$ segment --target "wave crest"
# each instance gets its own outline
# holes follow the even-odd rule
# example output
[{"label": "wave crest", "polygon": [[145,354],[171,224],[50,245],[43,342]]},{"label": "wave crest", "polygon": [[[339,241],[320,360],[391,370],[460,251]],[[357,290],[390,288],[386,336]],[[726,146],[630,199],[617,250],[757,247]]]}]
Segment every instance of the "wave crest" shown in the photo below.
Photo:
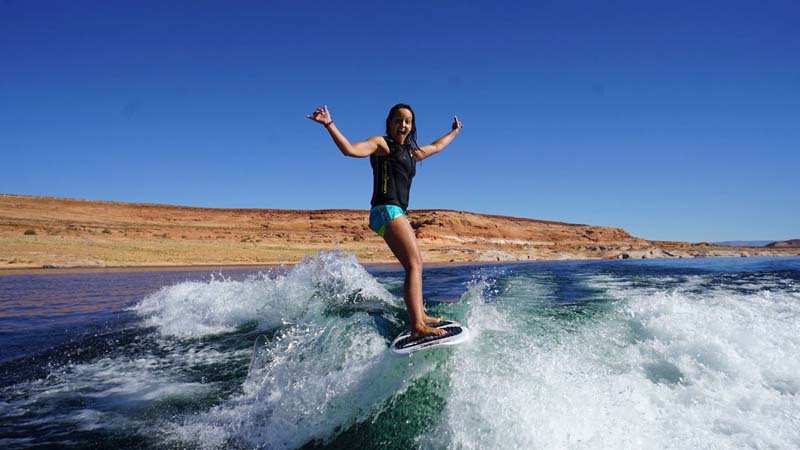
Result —
[{"label": "wave crest", "polygon": [[396,306],[398,301],[359,264],[355,255],[341,252],[324,252],[307,258],[283,273],[279,270],[269,271],[238,281],[215,276],[204,282],[188,281],[166,287],[148,296],[131,309],[144,319],[145,325],[155,327],[162,335],[183,338],[193,338],[234,331],[239,327],[255,321],[259,329],[268,330],[287,324],[305,322],[331,314],[345,314],[374,307]]}]

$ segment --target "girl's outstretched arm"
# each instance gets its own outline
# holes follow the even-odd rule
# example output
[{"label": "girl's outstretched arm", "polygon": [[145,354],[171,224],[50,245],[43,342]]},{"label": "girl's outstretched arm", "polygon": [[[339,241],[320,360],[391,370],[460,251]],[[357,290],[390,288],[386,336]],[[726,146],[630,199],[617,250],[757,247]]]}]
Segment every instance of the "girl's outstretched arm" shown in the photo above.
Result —
[{"label": "girl's outstretched arm", "polygon": [[360,142],[352,143],[346,138],[336,126],[326,105],[322,108],[318,108],[310,115],[305,116],[315,122],[322,124],[328,131],[335,144],[345,156],[356,157],[367,157],[380,150],[386,145],[382,138],[376,136]]},{"label": "girl's outstretched arm", "polygon": [[461,128],[463,128],[462,124],[456,116],[454,117],[451,131],[438,139],[431,144],[419,147],[419,150],[414,153],[415,158],[420,161],[441,151],[451,143],[459,133]]}]

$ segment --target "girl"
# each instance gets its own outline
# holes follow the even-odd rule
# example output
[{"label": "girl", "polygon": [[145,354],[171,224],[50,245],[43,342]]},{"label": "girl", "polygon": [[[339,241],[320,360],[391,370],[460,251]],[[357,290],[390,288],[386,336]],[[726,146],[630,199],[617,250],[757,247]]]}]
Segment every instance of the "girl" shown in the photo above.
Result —
[{"label": "girl", "polygon": [[337,128],[327,107],[317,108],[308,118],[324,126],[337,146],[345,156],[362,158],[369,156],[373,172],[373,191],[370,215],[370,227],[383,238],[405,270],[404,297],[413,339],[415,340],[428,336],[442,336],[446,331],[430,327],[441,320],[428,316],[424,311],[422,293],[422,278],[423,262],[414,233],[407,216],[407,211],[411,183],[416,171],[416,163],[441,151],[451,143],[463,126],[455,115],[449,132],[432,143],[421,147],[417,145],[415,118],[412,108],[405,104],[397,104],[390,110],[386,120],[386,136],[373,136],[363,141],[352,143]]}]

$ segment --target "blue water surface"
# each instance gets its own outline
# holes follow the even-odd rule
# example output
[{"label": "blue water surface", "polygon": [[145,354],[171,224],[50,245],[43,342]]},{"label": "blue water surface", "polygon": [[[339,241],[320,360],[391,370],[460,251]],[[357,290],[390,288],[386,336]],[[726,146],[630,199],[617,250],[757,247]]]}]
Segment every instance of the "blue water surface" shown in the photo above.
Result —
[{"label": "blue water surface", "polygon": [[473,330],[473,342],[398,360],[386,351],[387,342],[407,325],[402,298],[403,273],[395,266],[361,266],[352,254],[323,253],[292,267],[272,268],[0,275],[0,448],[19,448],[795,448],[800,447],[800,360],[800,258],[744,258],[544,262],[430,267],[424,272],[425,298],[431,313],[461,321]]}]

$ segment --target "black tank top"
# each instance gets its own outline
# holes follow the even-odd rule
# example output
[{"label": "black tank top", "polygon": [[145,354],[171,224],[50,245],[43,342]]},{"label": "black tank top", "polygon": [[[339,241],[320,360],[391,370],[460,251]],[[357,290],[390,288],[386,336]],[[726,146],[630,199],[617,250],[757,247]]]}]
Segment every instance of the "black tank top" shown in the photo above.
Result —
[{"label": "black tank top", "polygon": [[373,171],[373,194],[371,202],[371,206],[390,204],[399,206],[407,211],[411,184],[416,172],[416,161],[411,155],[411,148],[409,144],[401,145],[388,137],[384,137],[391,153],[385,156],[371,155],[370,160]]}]

